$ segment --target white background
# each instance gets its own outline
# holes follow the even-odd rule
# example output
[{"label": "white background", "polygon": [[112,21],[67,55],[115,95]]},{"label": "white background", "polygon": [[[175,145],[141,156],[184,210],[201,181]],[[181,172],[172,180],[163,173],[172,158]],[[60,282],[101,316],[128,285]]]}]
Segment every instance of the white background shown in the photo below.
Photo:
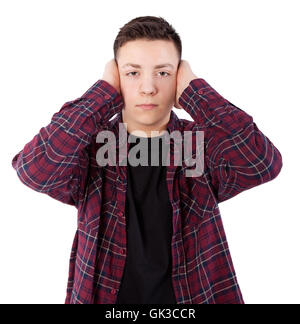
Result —
[{"label": "white background", "polygon": [[[2,173],[1,181],[0,268],[0,303],[64,303],[71,246],[76,229],[76,209],[30,189],[21,183],[11,165],[14,156],[41,128],[49,123],[53,114],[59,110],[64,103],[80,96],[95,82],[102,77],[105,63],[113,57],[113,42],[120,28],[131,19],[145,15],[161,16],[171,23],[181,37],[183,46],[183,59],[188,60],[195,75],[203,78],[224,97],[251,115],[259,128],[279,150],[284,158],[282,172],[274,180],[244,192],[219,205],[238,280],[246,303],[299,303],[300,278],[299,197],[299,146],[297,142],[299,126],[299,56],[299,1],[252,1],[202,1],[198,0],[180,1],[173,0],[129,1],[38,1],[28,0],[24,1],[2,1],[0,6],[1,56],[0,64]],[[193,120],[187,113],[173,108],[179,117]]]}]

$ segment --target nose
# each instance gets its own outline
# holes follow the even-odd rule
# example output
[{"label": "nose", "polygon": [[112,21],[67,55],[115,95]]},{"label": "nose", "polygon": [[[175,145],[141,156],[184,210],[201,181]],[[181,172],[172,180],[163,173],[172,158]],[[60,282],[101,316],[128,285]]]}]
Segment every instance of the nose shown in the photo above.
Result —
[{"label": "nose", "polygon": [[156,92],[156,88],[153,79],[149,77],[150,78],[143,78],[140,85],[140,92],[146,94],[152,94]]}]

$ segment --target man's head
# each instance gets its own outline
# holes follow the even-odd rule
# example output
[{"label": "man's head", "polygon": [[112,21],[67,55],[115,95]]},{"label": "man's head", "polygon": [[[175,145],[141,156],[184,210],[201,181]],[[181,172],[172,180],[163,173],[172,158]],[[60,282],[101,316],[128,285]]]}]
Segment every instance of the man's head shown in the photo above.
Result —
[{"label": "man's head", "polygon": [[[156,130],[160,131],[165,129],[170,117],[170,113],[174,104],[176,92],[176,85],[177,71],[181,58],[181,42],[179,37],[172,27],[163,18],[151,17],[147,16],[133,19],[121,29],[114,43],[114,54],[120,75],[120,86],[125,106],[122,112],[123,122],[127,123],[128,131],[138,130],[142,130],[150,134],[151,130]],[[136,105],[147,104],[152,103],[158,105],[150,110],[144,110]],[[165,63],[170,65],[163,66]]]}]

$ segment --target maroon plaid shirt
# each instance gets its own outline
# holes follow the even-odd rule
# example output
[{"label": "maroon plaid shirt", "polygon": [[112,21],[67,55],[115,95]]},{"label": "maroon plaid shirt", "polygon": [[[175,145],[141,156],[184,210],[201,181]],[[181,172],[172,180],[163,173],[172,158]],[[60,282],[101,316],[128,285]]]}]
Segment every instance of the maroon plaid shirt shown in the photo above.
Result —
[{"label": "maroon plaid shirt", "polygon": [[[188,167],[184,163],[180,166],[172,164],[173,146],[170,144],[171,164],[167,166],[167,182],[170,201],[173,207],[172,268],[172,280],[174,291],[178,304],[244,304],[243,299],[236,276],[220,215],[218,204],[234,196],[243,191],[274,179],[279,173],[282,167],[282,158],[280,153],[270,140],[258,129],[251,116],[225,99],[201,78],[192,80],[179,99],[180,105],[190,114],[194,121],[179,119],[172,110],[167,131],[204,131],[204,173],[199,177],[186,177],[184,172]],[[37,135],[13,158],[12,163],[20,180],[30,188],[48,195],[64,203],[76,206],[78,223],[70,257],[69,276],[65,304],[115,304],[125,264],[126,252],[126,232],[125,209],[127,174],[127,167],[119,164],[115,165],[99,166],[96,160],[96,152],[103,144],[96,142],[97,133],[101,130],[112,130],[116,137],[117,157],[119,145],[119,125],[122,121],[123,98],[110,84],[103,80],[99,80],[80,97],[72,101],[66,102],[58,112],[54,114],[49,125],[42,127]]]}]

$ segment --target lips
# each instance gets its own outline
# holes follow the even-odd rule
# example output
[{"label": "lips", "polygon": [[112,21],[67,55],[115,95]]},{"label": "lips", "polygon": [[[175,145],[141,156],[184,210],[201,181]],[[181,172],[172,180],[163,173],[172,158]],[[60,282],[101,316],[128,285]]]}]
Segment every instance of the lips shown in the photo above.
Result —
[{"label": "lips", "polygon": [[136,106],[144,110],[149,110],[153,109],[157,107],[157,105],[149,104],[151,105],[138,105]]}]

